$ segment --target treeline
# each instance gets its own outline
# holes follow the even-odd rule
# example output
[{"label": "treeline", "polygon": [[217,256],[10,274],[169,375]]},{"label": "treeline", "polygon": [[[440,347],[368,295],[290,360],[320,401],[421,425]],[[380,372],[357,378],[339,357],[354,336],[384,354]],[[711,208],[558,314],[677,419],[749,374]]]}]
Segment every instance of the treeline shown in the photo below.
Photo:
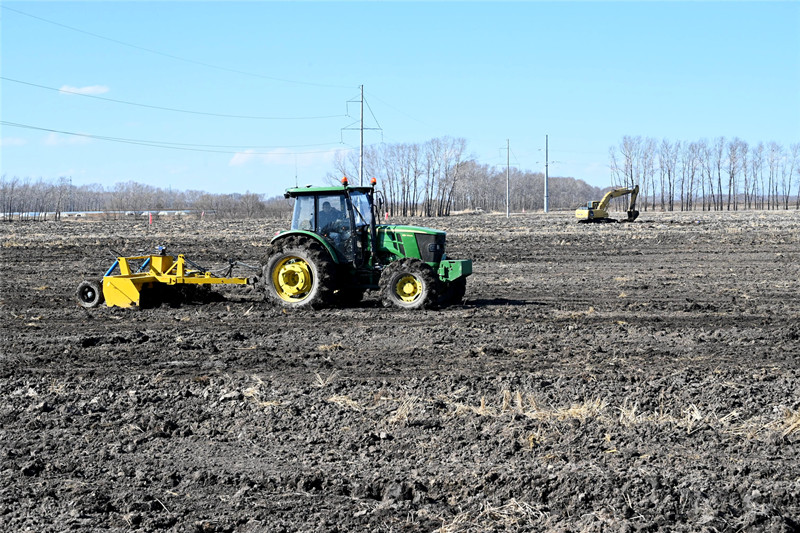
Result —
[{"label": "treeline", "polygon": [[66,213],[102,213],[110,217],[134,213],[170,211],[184,211],[222,218],[257,218],[275,216],[289,212],[292,206],[281,196],[269,198],[255,193],[213,194],[195,190],[184,191],[160,188],[136,182],[118,183],[108,189],[98,184],[76,186],[71,184],[71,180],[63,178],[54,181],[22,179],[2,176],[0,180],[0,214],[3,220],[58,220]]},{"label": "treeline", "polygon": [[[610,174],[613,187],[640,185],[638,208],[642,210],[682,210],[800,209],[800,143],[785,148],[774,142],[751,145],[739,139],[685,142],[625,136],[619,145],[610,149]],[[494,166],[480,163],[466,153],[466,140],[444,137],[417,144],[384,144],[366,147],[363,160],[365,183],[375,176],[387,201],[386,210],[393,216],[444,216],[463,211],[504,212],[506,207],[508,185],[511,212],[542,210],[544,200],[544,177],[542,173]],[[3,219],[59,219],[64,212],[103,212],[109,216],[129,212],[189,211],[218,217],[243,218],[279,216],[290,211],[292,205],[282,197],[268,197],[256,193],[214,194],[194,190],[180,191],[155,187],[135,182],[120,183],[108,188],[98,185],[74,186],[66,177],[53,182],[0,177],[0,210]],[[548,180],[549,208],[555,210],[572,209],[591,200],[599,200],[607,189],[592,186],[579,179],[556,177]],[[359,154],[351,152],[334,163],[335,173],[327,174],[327,180],[335,184],[346,175],[355,186],[359,172]]]},{"label": "treeline", "polygon": [[[800,209],[800,144],[793,144],[787,149],[774,142],[750,145],[741,139],[685,142],[625,136],[619,146],[610,149],[610,174],[613,187],[640,185],[639,206],[641,210],[677,210]],[[466,140],[445,137],[418,144],[396,144],[367,147],[364,154],[364,176],[377,178],[386,192],[389,214],[407,216],[446,216],[453,212],[469,210],[502,211],[506,209],[506,168],[482,164],[465,155]],[[508,173],[510,210],[516,212],[544,209],[544,175],[539,172],[524,171],[512,168]],[[558,177],[548,179],[548,207],[554,210],[572,209],[591,200],[599,200],[607,189],[594,187],[579,179]],[[332,183],[343,175],[358,176],[358,154],[351,153],[335,163],[337,173],[327,175]]]},{"label": "treeline", "polygon": [[[511,212],[518,212],[544,209],[544,173],[524,171],[512,168],[507,175],[505,169],[479,163],[472,158],[466,157],[466,140],[446,137],[431,140],[421,144],[392,144],[366,147],[363,160],[365,185],[372,177],[378,179],[387,201],[389,214],[403,216],[444,216],[461,211],[506,211],[508,184]],[[548,206],[554,209],[573,208],[602,194],[602,189],[573,178],[551,178],[548,182]],[[352,152],[335,162],[336,174],[329,174],[328,179],[332,184],[344,176],[358,176],[359,155]]]},{"label": "treeline", "polygon": [[689,142],[625,136],[619,146],[610,149],[611,172],[616,186],[640,185],[640,209],[684,210],[795,209],[800,209],[800,142],[786,148],[775,142],[751,144],[737,138],[727,140],[723,137]]},{"label": "treeline", "polygon": [[[293,204],[282,196],[268,197],[254,193],[212,194],[201,191],[164,189],[136,182],[119,183],[107,188],[97,184],[74,186],[67,177],[52,181],[2,177],[0,181],[0,219],[5,220],[58,220],[66,213],[98,213],[110,218],[150,212],[156,214],[163,211],[188,211],[194,214],[224,218],[257,218],[281,216],[291,211]],[[381,167],[370,161],[372,172],[367,175],[380,178],[379,189],[383,190],[387,201],[386,209],[391,216],[445,216],[457,211],[506,211],[506,171],[469,160],[444,168],[441,180],[438,169],[416,176],[417,184],[393,167],[397,173],[391,174],[376,172]],[[511,168],[509,175],[511,212],[542,210],[543,204],[544,174],[524,172]],[[549,204],[551,208],[570,208],[602,195],[602,190],[572,178],[551,178],[549,184]],[[342,171],[341,175],[356,176],[357,172]],[[339,179],[330,175],[329,180],[338,183]]]}]

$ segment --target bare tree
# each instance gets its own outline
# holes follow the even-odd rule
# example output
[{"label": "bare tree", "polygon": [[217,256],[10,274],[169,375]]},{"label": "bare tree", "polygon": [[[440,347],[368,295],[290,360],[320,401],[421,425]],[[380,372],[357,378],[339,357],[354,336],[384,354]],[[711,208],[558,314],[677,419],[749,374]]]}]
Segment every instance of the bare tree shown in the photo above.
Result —
[{"label": "bare tree", "polygon": [[716,174],[717,190],[716,201],[714,205],[714,210],[723,210],[723,204],[722,172],[723,166],[726,142],[724,137],[719,137],[714,140],[713,144],[711,147],[712,151],[713,163]]},{"label": "bare tree", "polygon": [[[770,185],[768,197],[768,209],[777,209],[784,204],[784,199],[779,193],[779,182],[783,182],[782,190],[787,193],[791,186],[787,186],[784,174],[782,171],[785,163],[783,148],[773,141],[768,144],[768,181]],[[786,206],[788,209],[788,202]]]},{"label": "bare tree", "polygon": [[696,142],[683,145],[681,153],[680,166],[681,164],[681,210],[692,210],[694,207],[694,200],[698,183],[702,181],[702,175],[700,171],[700,159],[699,155],[700,147],[699,143]]},{"label": "bare tree", "polygon": [[633,187],[636,183],[636,168],[642,145],[642,138],[638,137],[624,136],[622,141],[618,148],[620,154],[618,159],[613,147],[611,150],[611,159],[612,185],[623,187]]},{"label": "bare tree", "polygon": [[793,174],[797,174],[796,182],[797,188],[796,204],[795,205],[796,209],[800,209],[800,143],[791,144],[789,149],[790,159],[790,179]]},{"label": "bare tree", "polygon": [[664,139],[660,146],[658,155],[661,184],[661,209],[665,210],[665,196],[666,198],[666,208],[670,211],[674,211],[675,189],[676,178],[681,145],[679,141],[672,145],[668,140]]},{"label": "bare tree", "polygon": [[652,138],[645,138],[639,152],[641,160],[639,165],[640,171],[640,176],[638,180],[641,184],[644,201],[641,203],[645,211],[648,206],[648,198],[653,211],[655,208],[655,180],[654,180],[656,161],[656,140]]},{"label": "bare tree", "polygon": [[738,187],[737,174],[742,165],[741,159],[746,150],[746,144],[738,138],[736,138],[727,143],[727,153],[725,170],[728,178],[727,210],[737,210],[738,206]]},{"label": "bare tree", "polygon": [[[697,149],[696,154],[700,176],[699,180],[700,184],[702,201],[702,210],[705,211],[707,206],[710,211],[715,202],[714,185],[710,149],[707,140],[703,139],[696,143]],[[707,184],[710,192],[710,200],[707,196],[706,186]]]},{"label": "bare tree", "polygon": [[9,178],[4,174],[0,179],[0,206],[2,206],[2,218],[5,220],[12,220],[14,212],[14,207],[16,203],[16,196],[19,180],[17,177]]},{"label": "bare tree", "polygon": [[763,173],[764,151],[765,149],[763,143],[759,143],[752,153],[751,164],[751,180],[752,184],[751,201],[755,203],[755,209],[764,209],[764,178]]}]

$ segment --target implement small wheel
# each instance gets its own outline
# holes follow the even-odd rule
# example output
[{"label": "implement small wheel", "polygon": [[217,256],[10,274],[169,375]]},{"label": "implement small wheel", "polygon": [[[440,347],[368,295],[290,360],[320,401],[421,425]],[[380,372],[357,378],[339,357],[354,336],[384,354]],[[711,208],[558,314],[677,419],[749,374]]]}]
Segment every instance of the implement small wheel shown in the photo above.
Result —
[{"label": "implement small wheel", "polygon": [[105,301],[102,291],[102,286],[101,282],[90,280],[86,280],[80,283],[76,291],[76,295],[79,305],[85,308],[93,308],[98,306]]},{"label": "implement small wheel", "polygon": [[417,259],[408,258],[397,261],[387,266],[381,275],[379,283],[382,301],[385,307],[396,307],[408,309],[420,309],[434,307],[438,301],[438,282],[430,266]]}]

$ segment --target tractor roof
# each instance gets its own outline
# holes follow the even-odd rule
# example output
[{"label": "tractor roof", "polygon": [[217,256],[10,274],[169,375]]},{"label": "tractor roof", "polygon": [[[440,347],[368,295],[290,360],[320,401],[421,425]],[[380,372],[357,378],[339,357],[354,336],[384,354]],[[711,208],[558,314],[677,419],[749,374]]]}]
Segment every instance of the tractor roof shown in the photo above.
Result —
[{"label": "tractor roof", "polygon": [[298,187],[286,189],[284,196],[288,198],[307,195],[332,194],[340,193],[346,190],[365,192],[368,192],[372,190],[372,186],[349,186],[347,187],[339,185],[335,186],[315,186],[307,185],[304,187]]}]

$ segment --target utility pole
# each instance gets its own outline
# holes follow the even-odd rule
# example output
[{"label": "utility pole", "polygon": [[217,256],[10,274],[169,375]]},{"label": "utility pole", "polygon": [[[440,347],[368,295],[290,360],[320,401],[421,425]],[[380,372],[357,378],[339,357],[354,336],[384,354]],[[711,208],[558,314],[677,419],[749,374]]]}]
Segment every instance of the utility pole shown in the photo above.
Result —
[{"label": "utility pole", "polygon": [[544,213],[548,213],[549,194],[548,191],[548,179],[549,177],[548,173],[549,157],[549,150],[548,135],[546,135],[545,161],[545,168],[544,191]]},{"label": "utility pole", "polygon": [[359,185],[364,186],[363,180],[364,168],[363,160],[364,162],[364,87],[363,83],[360,87],[360,142],[359,165]]},{"label": "utility pole", "polygon": [[506,215],[508,219],[510,216],[510,141],[511,140],[507,139],[507,169],[506,176],[507,180],[506,187],[507,204]]},{"label": "utility pole", "polygon": [[[348,100],[347,104],[359,102],[360,106],[360,119],[346,127],[342,128],[342,131],[347,130],[354,130],[358,129],[360,133],[359,161],[358,165],[359,181],[360,186],[364,186],[364,130],[381,130],[380,125],[376,128],[366,128],[364,124],[364,108],[365,104],[364,91],[364,87],[363,83],[360,87],[360,97],[357,99]],[[359,127],[354,127],[357,123]],[[369,107],[368,102],[366,107]],[[349,111],[349,104],[348,106],[348,113]],[[373,119],[375,119],[374,114],[373,115]]]}]

